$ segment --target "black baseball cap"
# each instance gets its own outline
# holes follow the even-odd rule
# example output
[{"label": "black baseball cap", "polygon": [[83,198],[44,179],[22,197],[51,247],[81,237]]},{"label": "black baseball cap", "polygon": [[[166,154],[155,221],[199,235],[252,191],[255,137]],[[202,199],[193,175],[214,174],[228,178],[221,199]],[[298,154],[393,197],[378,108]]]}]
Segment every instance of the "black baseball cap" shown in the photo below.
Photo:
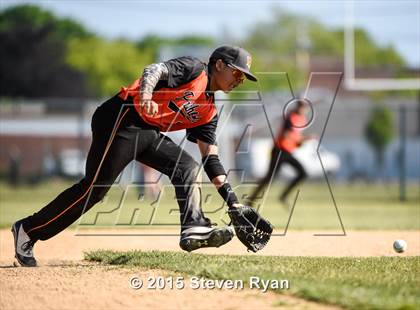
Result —
[{"label": "black baseball cap", "polygon": [[252,81],[257,81],[257,79],[250,71],[251,64],[252,62],[252,58],[249,52],[244,49],[240,47],[232,46],[224,45],[226,46],[221,46],[214,50],[210,57],[210,61],[212,60],[217,61],[215,60],[222,59],[226,63],[237,69],[241,71],[245,74],[246,78]]}]

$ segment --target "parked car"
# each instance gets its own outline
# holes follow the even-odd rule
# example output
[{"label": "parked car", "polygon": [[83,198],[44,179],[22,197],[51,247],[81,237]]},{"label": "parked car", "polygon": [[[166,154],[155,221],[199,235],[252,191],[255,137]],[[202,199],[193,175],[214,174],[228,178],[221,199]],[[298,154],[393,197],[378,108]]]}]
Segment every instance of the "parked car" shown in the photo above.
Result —
[{"label": "parked car", "polygon": [[[302,164],[310,178],[319,178],[324,176],[323,167],[327,174],[333,174],[339,170],[340,166],[340,159],[338,155],[332,152],[327,150],[321,145],[317,154],[317,149],[319,144],[319,140],[312,139],[304,142],[301,147],[297,148],[293,153],[293,154],[299,161]],[[291,166],[285,165],[281,172],[283,176],[288,177],[292,177],[294,172]],[[323,161],[321,166],[320,158]]]},{"label": "parked car", "polygon": [[[302,164],[310,178],[320,178],[324,176],[319,157],[321,158],[324,169],[327,174],[334,174],[340,167],[340,159],[338,155],[328,150],[321,146],[319,149],[319,156],[318,158],[317,149],[320,140],[312,139],[304,142],[293,154],[300,162]],[[255,177],[262,177],[267,171],[270,159],[272,146],[272,139],[259,139],[261,140],[255,141],[251,150],[252,172]],[[281,169],[280,174],[282,177],[289,178],[293,176],[294,172],[293,168],[286,164],[285,163]]]},{"label": "parked car", "polygon": [[83,176],[85,172],[86,157],[85,159],[86,154],[77,149],[65,149],[60,152],[59,156],[60,168],[60,172],[63,176],[68,177],[74,178]]}]

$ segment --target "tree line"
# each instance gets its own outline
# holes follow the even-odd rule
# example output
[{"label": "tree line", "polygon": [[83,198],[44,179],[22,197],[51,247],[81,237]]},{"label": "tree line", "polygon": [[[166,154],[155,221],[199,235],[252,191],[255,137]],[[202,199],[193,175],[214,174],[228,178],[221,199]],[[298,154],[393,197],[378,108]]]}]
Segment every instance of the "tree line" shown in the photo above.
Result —
[{"label": "tree line", "polygon": [[[108,40],[97,35],[78,22],[69,18],[59,18],[49,11],[34,5],[18,5],[4,9],[0,14],[0,97],[22,97],[26,98],[47,97],[102,97],[114,94],[120,86],[128,84],[138,77],[146,65],[155,61],[160,48],[167,45],[189,45],[215,47],[218,43],[213,37],[197,36],[186,36],[178,38],[167,38],[151,34],[136,41],[122,39]],[[279,10],[273,10],[273,16],[271,20],[255,24],[246,38],[239,42],[231,42],[249,49],[254,55],[253,71],[272,71],[275,67],[287,72],[297,87],[302,86],[306,81],[306,73],[296,66],[296,51],[300,50],[314,56],[344,57],[343,29],[330,29],[315,20],[289,14]],[[357,63],[365,67],[391,66],[396,73],[405,66],[404,61],[392,46],[381,47],[376,44],[363,29],[357,29],[355,33]],[[263,85],[264,90],[279,89],[277,81],[267,81]],[[247,84],[242,87],[246,90]]]}]

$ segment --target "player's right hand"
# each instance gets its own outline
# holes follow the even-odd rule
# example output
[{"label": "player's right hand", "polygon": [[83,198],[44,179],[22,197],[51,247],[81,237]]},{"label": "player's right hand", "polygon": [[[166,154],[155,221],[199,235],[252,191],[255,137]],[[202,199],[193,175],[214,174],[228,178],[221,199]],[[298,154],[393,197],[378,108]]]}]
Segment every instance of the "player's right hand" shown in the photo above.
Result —
[{"label": "player's right hand", "polygon": [[145,113],[149,115],[153,115],[157,114],[158,110],[158,104],[152,100],[152,94],[142,94],[140,102],[140,106],[141,108],[143,113]]}]

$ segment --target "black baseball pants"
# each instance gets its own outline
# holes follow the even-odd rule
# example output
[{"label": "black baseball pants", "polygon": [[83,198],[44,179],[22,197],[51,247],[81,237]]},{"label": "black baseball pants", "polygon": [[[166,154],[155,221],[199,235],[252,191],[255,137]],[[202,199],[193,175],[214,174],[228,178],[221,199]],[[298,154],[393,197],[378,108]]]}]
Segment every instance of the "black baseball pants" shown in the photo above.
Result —
[{"label": "black baseball pants", "polygon": [[175,187],[176,195],[180,210],[181,229],[193,226],[209,226],[210,222],[203,214],[201,208],[201,190],[198,182],[199,172],[199,166],[193,158],[170,139],[159,132],[157,128],[146,124],[139,116],[132,105],[132,101],[123,101],[119,96],[114,96],[97,108],[92,118],[92,143],[87,157],[85,177],[77,183],[64,191],[41,210],[23,220],[23,228],[32,240],[46,240],[57,234],[73,223],[85,212],[104,198],[107,192],[123,169],[133,160],[139,161],[167,175]]},{"label": "black baseball pants", "polygon": [[302,181],[307,177],[307,173],[301,164],[291,153],[281,150],[277,147],[273,147],[271,154],[271,158],[268,171],[264,177],[259,181],[259,185],[251,195],[250,200],[252,201],[259,197],[260,192],[266,187],[270,180],[274,179],[280,170],[281,166],[285,163],[290,164],[294,168],[297,173],[297,175],[291,180],[282,193],[280,197],[282,199],[286,199],[289,194],[298,183]]}]

